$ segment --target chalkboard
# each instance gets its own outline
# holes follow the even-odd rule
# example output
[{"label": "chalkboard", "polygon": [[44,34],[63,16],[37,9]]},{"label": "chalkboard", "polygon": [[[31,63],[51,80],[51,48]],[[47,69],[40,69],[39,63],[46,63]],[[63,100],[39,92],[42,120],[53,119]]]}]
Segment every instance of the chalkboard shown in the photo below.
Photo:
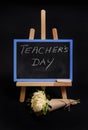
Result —
[{"label": "chalkboard", "polygon": [[68,39],[52,40],[51,39],[47,40],[35,39],[36,40],[22,39],[14,39],[14,58],[13,56],[14,60],[13,66],[14,70],[14,82],[38,82],[54,82],[58,79],[71,79],[72,81],[73,59],[73,43],[72,39]]}]

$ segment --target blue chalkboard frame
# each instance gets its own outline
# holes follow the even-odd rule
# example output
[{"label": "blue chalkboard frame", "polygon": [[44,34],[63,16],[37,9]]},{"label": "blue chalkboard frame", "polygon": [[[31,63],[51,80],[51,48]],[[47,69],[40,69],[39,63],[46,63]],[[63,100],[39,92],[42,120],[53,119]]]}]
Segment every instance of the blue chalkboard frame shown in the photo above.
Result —
[{"label": "blue chalkboard frame", "polygon": [[14,39],[13,44],[14,42],[13,49],[13,81],[16,82],[55,82],[60,79],[52,78],[54,79],[48,79],[50,78],[46,79],[28,79],[20,78],[22,79],[17,78],[17,43],[20,42],[63,42],[64,43],[69,42],[70,46],[70,60],[69,65],[70,63],[70,69],[69,67],[70,70],[69,79],[66,80],[71,80],[72,82],[73,78],[73,40],[71,39],[57,39],[59,40],[47,39],[43,40],[39,39],[29,40],[31,39]]}]

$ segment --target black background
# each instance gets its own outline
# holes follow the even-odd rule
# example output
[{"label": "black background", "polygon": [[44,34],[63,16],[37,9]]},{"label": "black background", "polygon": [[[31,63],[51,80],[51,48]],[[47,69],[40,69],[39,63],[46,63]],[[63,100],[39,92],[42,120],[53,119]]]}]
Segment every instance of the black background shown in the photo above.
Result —
[{"label": "black background", "polygon": [[[0,130],[34,130],[32,129],[41,130],[49,130],[47,129],[56,130],[87,130],[88,128],[88,84],[87,86],[88,78],[88,73],[87,75],[88,69],[88,60],[87,56],[88,50],[88,8],[87,4],[80,3],[76,4],[72,2],[71,4],[67,3],[66,4],[53,2],[48,3],[48,2],[33,3],[33,2],[26,3],[26,1],[22,2],[18,4],[14,2],[9,4],[5,2],[5,3],[0,5],[0,60],[0,115]],[[41,9],[45,9],[47,14],[47,39],[52,38],[51,30],[54,26],[55,27],[59,30],[58,31],[59,38],[65,39],[66,38],[70,39],[70,38],[74,40],[74,74],[73,85],[71,88],[67,88],[68,98],[79,99],[80,99],[81,103],[73,107],[71,107],[71,111],[69,112],[63,109],[55,110],[57,111],[52,112],[46,116],[39,117],[35,117],[35,116],[30,114],[25,104],[26,103],[20,103],[19,100],[20,88],[17,88],[14,82],[13,81],[13,39],[17,39],[28,38],[29,29],[32,27],[36,29],[36,33],[35,38],[40,38],[40,13]],[[55,87],[57,88],[47,88],[48,93],[53,97],[61,97],[59,88]],[[29,93],[32,89],[33,88],[29,88],[27,91],[26,99]]]}]

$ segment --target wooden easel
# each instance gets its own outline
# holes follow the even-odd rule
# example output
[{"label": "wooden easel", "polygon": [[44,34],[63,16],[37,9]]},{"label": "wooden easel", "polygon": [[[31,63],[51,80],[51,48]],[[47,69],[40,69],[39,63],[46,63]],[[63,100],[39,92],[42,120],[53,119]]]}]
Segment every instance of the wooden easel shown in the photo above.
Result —
[{"label": "wooden easel", "polygon": [[[50,86],[51,87],[56,86],[61,87],[61,90],[62,98],[67,98],[66,86],[72,86],[72,82],[68,81],[69,82],[65,81],[67,82],[63,81],[65,82],[17,82],[16,85],[17,87],[21,87],[20,96],[20,100],[19,98],[20,102],[24,102],[25,100],[26,91],[26,87],[28,87],[37,86],[35,87],[39,86],[43,88],[45,87],[49,87]],[[46,39],[46,11],[45,10],[41,10],[41,39]],[[55,28],[52,29],[53,39],[57,40],[55,39],[58,39],[58,36],[57,29]],[[29,39],[34,39],[35,29],[33,28],[31,28],[29,34]]]}]

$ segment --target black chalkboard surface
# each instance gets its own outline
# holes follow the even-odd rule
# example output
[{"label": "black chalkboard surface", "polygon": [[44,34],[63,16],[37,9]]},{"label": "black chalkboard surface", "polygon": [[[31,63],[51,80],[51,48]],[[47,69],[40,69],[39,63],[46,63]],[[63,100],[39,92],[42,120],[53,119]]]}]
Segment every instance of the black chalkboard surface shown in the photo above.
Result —
[{"label": "black chalkboard surface", "polygon": [[73,56],[72,52],[73,48],[72,43],[74,42],[70,39],[52,40],[45,40],[37,39],[33,40],[25,39],[14,39],[14,80],[15,82],[19,81],[24,82],[37,82],[35,81],[42,82],[40,81],[47,82],[53,82],[57,80],[58,79],[71,79],[72,81],[72,64]]}]

